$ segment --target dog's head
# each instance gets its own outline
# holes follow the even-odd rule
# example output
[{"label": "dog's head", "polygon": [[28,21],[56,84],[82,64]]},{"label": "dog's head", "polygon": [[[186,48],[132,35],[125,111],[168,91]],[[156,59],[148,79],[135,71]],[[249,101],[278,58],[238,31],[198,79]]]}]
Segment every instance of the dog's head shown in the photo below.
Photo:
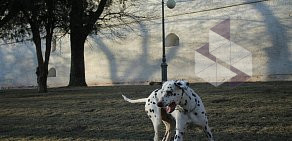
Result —
[{"label": "dog's head", "polygon": [[188,82],[182,80],[178,80],[174,81],[175,80],[172,80],[164,82],[161,91],[161,95],[158,97],[158,101],[157,106],[160,107],[165,107],[167,112],[170,113],[174,111],[176,106],[177,105],[178,105],[182,97],[182,95],[185,89],[187,89]]}]

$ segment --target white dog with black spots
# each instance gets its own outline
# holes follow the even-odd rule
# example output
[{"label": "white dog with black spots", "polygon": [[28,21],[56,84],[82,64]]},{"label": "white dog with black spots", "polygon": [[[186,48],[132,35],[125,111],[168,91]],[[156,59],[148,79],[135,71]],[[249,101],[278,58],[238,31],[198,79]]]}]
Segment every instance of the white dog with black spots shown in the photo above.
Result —
[{"label": "white dog with black spots", "polygon": [[145,102],[145,110],[147,114],[151,120],[153,124],[154,130],[155,132],[154,141],[159,141],[159,136],[158,131],[160,126],[163,121],[166,127],[166,131],[162,141],[170,141],[174,130],[176,135],[173,137],[174,141],[183,141],[183,136],[188,123],[192,123],[201,127],[204,131],[209,141],[214,141],[213,136],[210,129],[208,125],[208,121],[205,109],[201,99],[188,85],[186,81],[180,80],[171,80],[163,83],[162,88],[153,91],[148,98],[144,98],[135,100],[132,100],[123,95],[124,100],[129,101],[127,102],[134,103]]}]

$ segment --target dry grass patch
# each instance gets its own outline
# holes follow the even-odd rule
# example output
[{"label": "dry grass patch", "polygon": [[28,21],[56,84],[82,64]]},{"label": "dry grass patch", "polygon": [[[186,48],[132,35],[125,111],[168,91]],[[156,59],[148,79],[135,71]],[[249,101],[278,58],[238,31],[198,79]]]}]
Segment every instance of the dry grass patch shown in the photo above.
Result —
[{"label": "dry grass patch", "polygon": [[[115,141],[126,140],[152,140],[154,133],[151,122],[144,111],[144,104],[131,104],[123,101],[121,94],[126,93],[126,95],[132,98],[138,98],[147,97],[151,92],[160,86],[115,86],[113,87],[68,88],[61,88],[49,89],[50,92],[44,95],[36,93],[35,90],[5,90],[0,93],[0,140],[105,140],[111,140]],[[190,86],[198,92],[204,102],[206,108],[209,116],[209,122],[216,140],[229,141],[242,140],[246,141],[291,140],[292,128],[291,122],[292,118],[292,82],[271,82],[267,83],[246,83],[234,88],[224,85],[216,88],[208,84],[194,84]],[[199,128],[191,126],[188,129],[185,139],[190,141],[193,140],[206,140],[205,136]]]}]

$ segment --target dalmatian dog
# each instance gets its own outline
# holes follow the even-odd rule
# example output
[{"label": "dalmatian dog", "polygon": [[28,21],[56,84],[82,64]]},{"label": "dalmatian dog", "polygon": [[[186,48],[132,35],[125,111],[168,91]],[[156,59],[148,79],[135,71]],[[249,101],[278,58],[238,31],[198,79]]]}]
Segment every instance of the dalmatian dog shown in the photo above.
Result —
[{"label": "dalmatian dog", "polygon": [[145,104],[145,110],[151,120],[153,124],[154,130],[155,132],[154,141],[159,141],[159,136],[158,131],[160,126],[163,121],[166,127],[166,131],[162,140],[163,141],[170,141],[174,130],[175,132],[174,141],[182,141],[185,130],[188,123],[193,123],[202,127],[207,136],[209,141],[213,141],[213,137],[209,127],[206,112],[201,99],[192,89],[188,87],[188,83],[182,80],[176,81],[170,80],[172,81],[167,81],[163,84],[162,89],[158,89],[153,91],[148,98],[144,98],[135,100],[132,100],[123,95],[123,99],[131,103],[135,103],[144,102]]},{"label": "dalmatian dog", "polygon": [[186,85],[184,81],[179,81],[169,80],[171,81],[166,81],[163,85],[161,91],[161,95],[159,95],[158,100],[157,106],[160,107],[170,107],[169,113],[171,113],[171,111],[176,111],[177,108],[179,110],[174,115],[172,114],[176,122],[174,141],[182,141],[183,139],[183,135],[185,131],[187,123],[188,124],[194,124],[200,126],[204,131],[209,141],[214,141],[213,136],[210,129],[208,125],[208,121],[206,111],[204,107],[203,103],[201,99],[191,88]]}]

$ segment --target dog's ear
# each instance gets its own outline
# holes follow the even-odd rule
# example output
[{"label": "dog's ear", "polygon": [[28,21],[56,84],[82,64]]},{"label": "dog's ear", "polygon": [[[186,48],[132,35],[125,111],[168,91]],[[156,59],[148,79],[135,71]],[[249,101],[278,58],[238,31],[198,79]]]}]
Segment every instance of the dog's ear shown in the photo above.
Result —
[{"label": "dog's ear", "polygon": [[186,89],[186,87],[185,83],[184,83],[180,81],[176,81],[174,82],[175,86],[179,87],[181,89]]},{"label": "dog's ear", "polygon": [[188,85],[189,87],[189,82],[181,81],[176,81],[175,80],[174,85],[180,88],[181,89],[187,89]]}]

